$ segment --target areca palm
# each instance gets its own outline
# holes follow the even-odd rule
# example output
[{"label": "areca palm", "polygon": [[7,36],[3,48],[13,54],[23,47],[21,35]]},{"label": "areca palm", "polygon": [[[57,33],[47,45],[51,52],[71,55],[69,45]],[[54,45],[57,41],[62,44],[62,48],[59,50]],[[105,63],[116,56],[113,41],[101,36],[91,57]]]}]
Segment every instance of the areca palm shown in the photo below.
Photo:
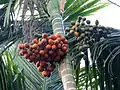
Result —
[{"label": "areca palm", "polygon": [[[24,0],[15,0],[14,2],[11,0],[9,0],[9,5],[8,2],[4,2],[7,4],[8,4],[6,16],[6,17],[4,20],[4,25],[8,25],[8,26],[12,23],[8,21],[11,19],[8,17],[7,16],[11,16],[11,14],[9,14],[13,9],[14,6],[17,7],[19,6],[21,10],[21,6],[23,5],[22,9],[22,16],[21,14],[22,20],[22,24],[24,37],[25,41],[31,41],[34,36],[31,34],[37,34],[35,33],[37,32],[33,33],[36,29],[37,28],[32,25],[35,25],[35,20],[41,21],[41,23],[46,23],[44,22],[48,21],[48,18],[51,17],[53,29],[53,33],[59,33],[63,35],[64,35],[64,30],[62,17],[59,13],[55,11],[56,9],[59,10],[59,7],[52,7],[50,3],[47,2],[49,1],[43,0],[44,1],[36,0],[30,0],[32,1]],[[84,15],[89,15],[91,10],[91,12],[92,12],[97,10],[107,5],[105,4],[98,6],[97,7],[95,3],[99,2],[99,0],[94,0],[90,2],[86,2],[90,0],[82,0],[84,1],[79,0],[71,1],[73,0],[68,0],[66,3],[65,11],[63,15],[63,16],[64,21],[70,21],[72,16],[74,18],[71,20],[75,20],[79,14]],[[18,63],[22,63],[19,66],[23,67],[25,70],[25,75],[27,80],[26,81],[26,85],[28,85],[28,83],[31,83],[32,86],[26,86],[33,89],[34,88],[38,89],[39,85],[42,86],[44,90],[47,89],[45,85],[47,85],[46,82],[48,80],[49,82],[49,79],[45,79],[45,80],[39,76],[37,75],[40,74],[36,71],[33,70],[35,70],[35,66],[31,65],[22,59],[17,58],[15,59],[19,59],[14,62]],[[68,60],[69,54],[64,61],[65,62],[61,62],[60,67],[60,73],[63,83],[64,88],[65,90],[69,90],[69,88],[76,89],[75,87],[75,83],[73,77],[71,65],[71,62],[69,58]],[[57,77],[58,79],[55,81],[53,82],[59,82],[58,87],[54,85],[50,87],[50,88],[52,87],[53,89],[50,90],[61,90],[62,86],[62,84],[59,78],[59,77]],[[38,84],[34,86],[32,82],[35,80],[37,82],[39,82],[39,84]],[[29,79],[29,74],[30,74],[32,73],[34,79]],[[31,14],[27,16],[26,13],[28,11],[30,11]],[[86,10],[90,7],[94,7],[90,9],[88,10],[90,11]],[[77,10],[74,12],[69,12],[72,10]],[[37,14],[33,12],[36,11],[37,11]],[[34,77],[36,77],[40,77],[37,79]],[[72,84],[71,86],[66,86],[69,85]],[[75,7],[76,5],[78,7],[77,8]],[[48,8],[46,8],[47,6],[48,4]],[[80,1],[79,2],[79,3],[76,2]],[[60,4],[58,3],[57,3],[58,5]],[[81,6],[82,4],[84,5],[82,6]],[[82,7],[78,8],[80,6]],[[11,37],[14,38],[14,36]],[[28,69],[31,68],[31,70]],[[15,4],[18,3],[20,4]],[[28,72],[26,71],[29,70]],[[45,32],[44,30],[43,32]],[[57,74],[58,75],[58,71]],[[39,79],[39,81],[37,80]],[[36,86],[38,85],[38,87]],[[73,2],[75,3],[72,3]],[[25,4],[22,4],[23,3]],[[84,4],[85,3],[85,6]],[[16,39],[15,40],[16,42]],[[23,66],[24,65],[26,66]],[[66,78],[67,77],[69,78]],[[49,83],[48,84],[49,86]],[[53,87],[54,86],[54,88]]]}]

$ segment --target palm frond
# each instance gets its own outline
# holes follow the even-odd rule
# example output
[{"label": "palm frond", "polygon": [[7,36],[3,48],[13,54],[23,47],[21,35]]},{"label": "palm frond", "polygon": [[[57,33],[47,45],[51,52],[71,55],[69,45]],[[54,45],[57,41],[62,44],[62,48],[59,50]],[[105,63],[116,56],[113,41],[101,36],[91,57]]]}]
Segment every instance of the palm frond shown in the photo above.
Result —
[{"label": "palm frond", "polygon": [[63,15],[64,21],[67,22],[74,20],[76,20],[78,16],[86,16],[92,14],[92,13],[98,11],[96,10],[100,10],[100,9],[105,7],[109,5],[108,3],[100,3],[100,0],[76,0],[72,3],[69,2],[71,1],[67,1],[66,3],[67,7],[66,6],[65,11]]}]

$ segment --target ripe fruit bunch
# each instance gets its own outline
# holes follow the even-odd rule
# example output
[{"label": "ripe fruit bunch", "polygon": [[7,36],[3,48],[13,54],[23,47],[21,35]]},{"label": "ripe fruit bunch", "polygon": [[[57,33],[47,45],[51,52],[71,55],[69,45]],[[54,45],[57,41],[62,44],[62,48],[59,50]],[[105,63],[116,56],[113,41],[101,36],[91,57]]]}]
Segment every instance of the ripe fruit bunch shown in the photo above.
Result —
[{"label": "ripe fruit bunch", "polygon": [[18,46],[20,50],[19,54],[24,57],[30,62],[34,62],[40,72],[42,72],[42,76],[49,77],[51,73],[54,69],[55,67],[55,63],[59,63],[62,59],[63,61],[63,59],[67,53],[68,49],[68,41],[64,38],[66,37],[59,35],[61,34],[49,35],[45,33],[43,33],[42,36],[42,38],[36,39],[33,40],[31,44],[26,44],[28,43],[23,44],[19,44]]}]

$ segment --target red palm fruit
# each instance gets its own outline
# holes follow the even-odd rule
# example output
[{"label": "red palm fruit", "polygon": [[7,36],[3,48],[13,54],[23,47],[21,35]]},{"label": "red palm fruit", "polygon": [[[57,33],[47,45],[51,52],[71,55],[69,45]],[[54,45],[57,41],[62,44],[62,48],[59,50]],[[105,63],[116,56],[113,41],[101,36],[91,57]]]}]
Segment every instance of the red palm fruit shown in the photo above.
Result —
[{"label": "red palm fruit", "polygon": [[46,77],[50,77],[50,74],[52,74],[48,71],[42,71],[42,76]]},{"label": "red palm fruit", "polygon": [[29,54],[27,53],[25,53],[24,56],[27,60],[29,58]]},{"label": "red palm fruit", "polygon": [[36,58],[39,59],[40,58],[40,54],[36,54]]},{"label": "red palm fruit", "polygon": [[63,36],[61,36],[61,41],[64,41],[65,39],[65,37]]},{"label": "red palm fruit", "polygon": [[36,64],[37,67],[41,66],[40,65],[40,61],[37,61]]},{"label": "red palm fruit", "polygon": [[40,52],[37,50],[35,50],[34,53],[36,53],[36,54]]},{"label": "red palm fruit", "polygon": [[51,35],[51,39],[54,40],[56,39],[56,36],[55,35]]},{"label": "red palm fruit", "polygon": [[24,54],[27,53],[27,50],[24,49],[20,51]]},{"label": "red palm fruit", "polygon": [[33,44],[32,47],[32,49],[37,49],[38,48],[38,44]]},{"label": "red palm fruit", "polygon": [[60,61],[61,57],[60,59],[60,55],[57,55],[54,60],[56,61]]},{"label": "red palm fruit", "polygon": [[54,35],[58,38],[61,38],[61,35],[58,33]]},{"label": "red palm fruit", "polygon": [[64,46],[63,48],[62,46],[62,50],[65,54],[66,52],[67,54],[68,48]]},{"label": "red palm fruit", "polygon": [[50,55],[51,55],[55,53],[51,50],[49,50],[48,53]]},{"label": "red palm fruit", "polygon": [[29,44],[25,43],[25,48],[29,48],[30,47]]},{"label": "red palm fruit", "polygon": [[34,55],[30,55],[29,58],[31,60],[33,60],[37,57]]},{"label": "red palm fruit", "polygon": [[59,49],[63,46],[59,43],[57,46]]},{"label": "red palm fruit", "polygon": [[47,33],[43,33],[42,36],[42,38],[47,38],[48,36],[48,34]]},{"label": "red palm fruit", "polygon": [[58,37],[56,40],[58,40],[60,43],[61,40],[62,39]]},{"label": "red palm fruit", "polygon": [[47,45],[46,46],[47,51],[48,50],[52,48],[50,44],[49,44]]},{"label": "red palm fruit", "polygon": [[60,44],[63,44],[63,41],[60,41]]},{"label": "red palm fruit", "polygon": [[44,55],[46,59],[50,56],[46,53],[45,55]]},{"label": "red palm fruit", "polygon": [[45,54],[44,50],[40,50],[39,54],[40,52],[40,55],[44,55]]},{"label": "red palm fruit", "polygon": [[45,54],[48,53],[48,50],[46,49],[44,49]]},{"label": "red palm fruit", "polygon": [[34,53],[35,53],[35,50],[37,49],[35,49],[30,50]]},{"label": "red palm fruit", "polygon": [[29,48],[27,51],[27,52],[30,56],[33,52],[33,50],[32,52]]},{"label": "red palm fruit", "polygon": [[57,45],[59,44],[59,41],[58,40],[54,40],[54,44]]},{"label": "red palm fruit", "polygon": [[50,37],[52,36],[48,36],[47,38],[48,40],[53,38]]},{"label": "red palm fruit", "polygon": [[56,50],[57,49],[56,45],[52,45],[52,50]]},{"label": "red palm fruit", "polygon": [[32,51],[33,50],[32,45],[30,45],[29,50]]},{"label": "red palm fruit", "polygon": [[64,44],[68,44],[68,40],[65,39],[63,42]]},{"label": "red palm fruit", "polygon": [[45,69],[41,66],[39,66],[38,69],[39,72],[41,72]]},{"label": "red palm fruit", "polygon": [[21,52],[20,50],[19,55],[23,56],[24,55],[22,51]]},{"label": "red palm fruit", "polygon": [[20,49],[24,49],[25,48],[25,44],[18,44],[18,48]]},{"label": "red palm fruit", "polygon": [[67,47],[68,49],[68,44],[62,44],[62,47]]},{"label": "red palm fruit", "polygon": [[45,61],[40,61],[40,66],[45,67],[43,66],[47,66],[47,62]]},{"label": "red palm fruit", "polygon": [[34,39],[33,38],[32,43],[37,44],[38,44],[38,40],[36,39]]},{"label": "red palm fruit", "polygon": [[51,72],[55,69],[55,65],[53,64],[52,64],[46,69]]},{"label": "red palm fruit", "polygon": [[54,44],[54,40],[50,39],[49,38],[48,42],[51,46],[52,45]]},{"label": "red palm fruit", "polygon": [[61,56],[64,56],[64,52],[60,50],[59,50],[57,54]]}]

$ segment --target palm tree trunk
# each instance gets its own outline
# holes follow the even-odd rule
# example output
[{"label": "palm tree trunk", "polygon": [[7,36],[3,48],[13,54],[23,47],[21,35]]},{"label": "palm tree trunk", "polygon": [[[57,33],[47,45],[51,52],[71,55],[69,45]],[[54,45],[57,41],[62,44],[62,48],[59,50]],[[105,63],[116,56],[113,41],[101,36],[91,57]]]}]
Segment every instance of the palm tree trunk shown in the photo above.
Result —
[{"label": "palm tree trunk", "polygon": [[[70,58],[69,60],[70,56],[69,58],[68,54],[64,60],[60,62],[59,69],[60,74],[63,84],[64,90],[76,90],[76,84],[74,80],[74,77],[72,72],[71,63]],[[52,22],[53,32],[54,34],[59,33],[62,35],[64,35],[65,34],[63,20],[62,21],[62,16],[60,15],[59,8],[59,0],[50,0],[48,4],[48,11],[51,17]]]}]

